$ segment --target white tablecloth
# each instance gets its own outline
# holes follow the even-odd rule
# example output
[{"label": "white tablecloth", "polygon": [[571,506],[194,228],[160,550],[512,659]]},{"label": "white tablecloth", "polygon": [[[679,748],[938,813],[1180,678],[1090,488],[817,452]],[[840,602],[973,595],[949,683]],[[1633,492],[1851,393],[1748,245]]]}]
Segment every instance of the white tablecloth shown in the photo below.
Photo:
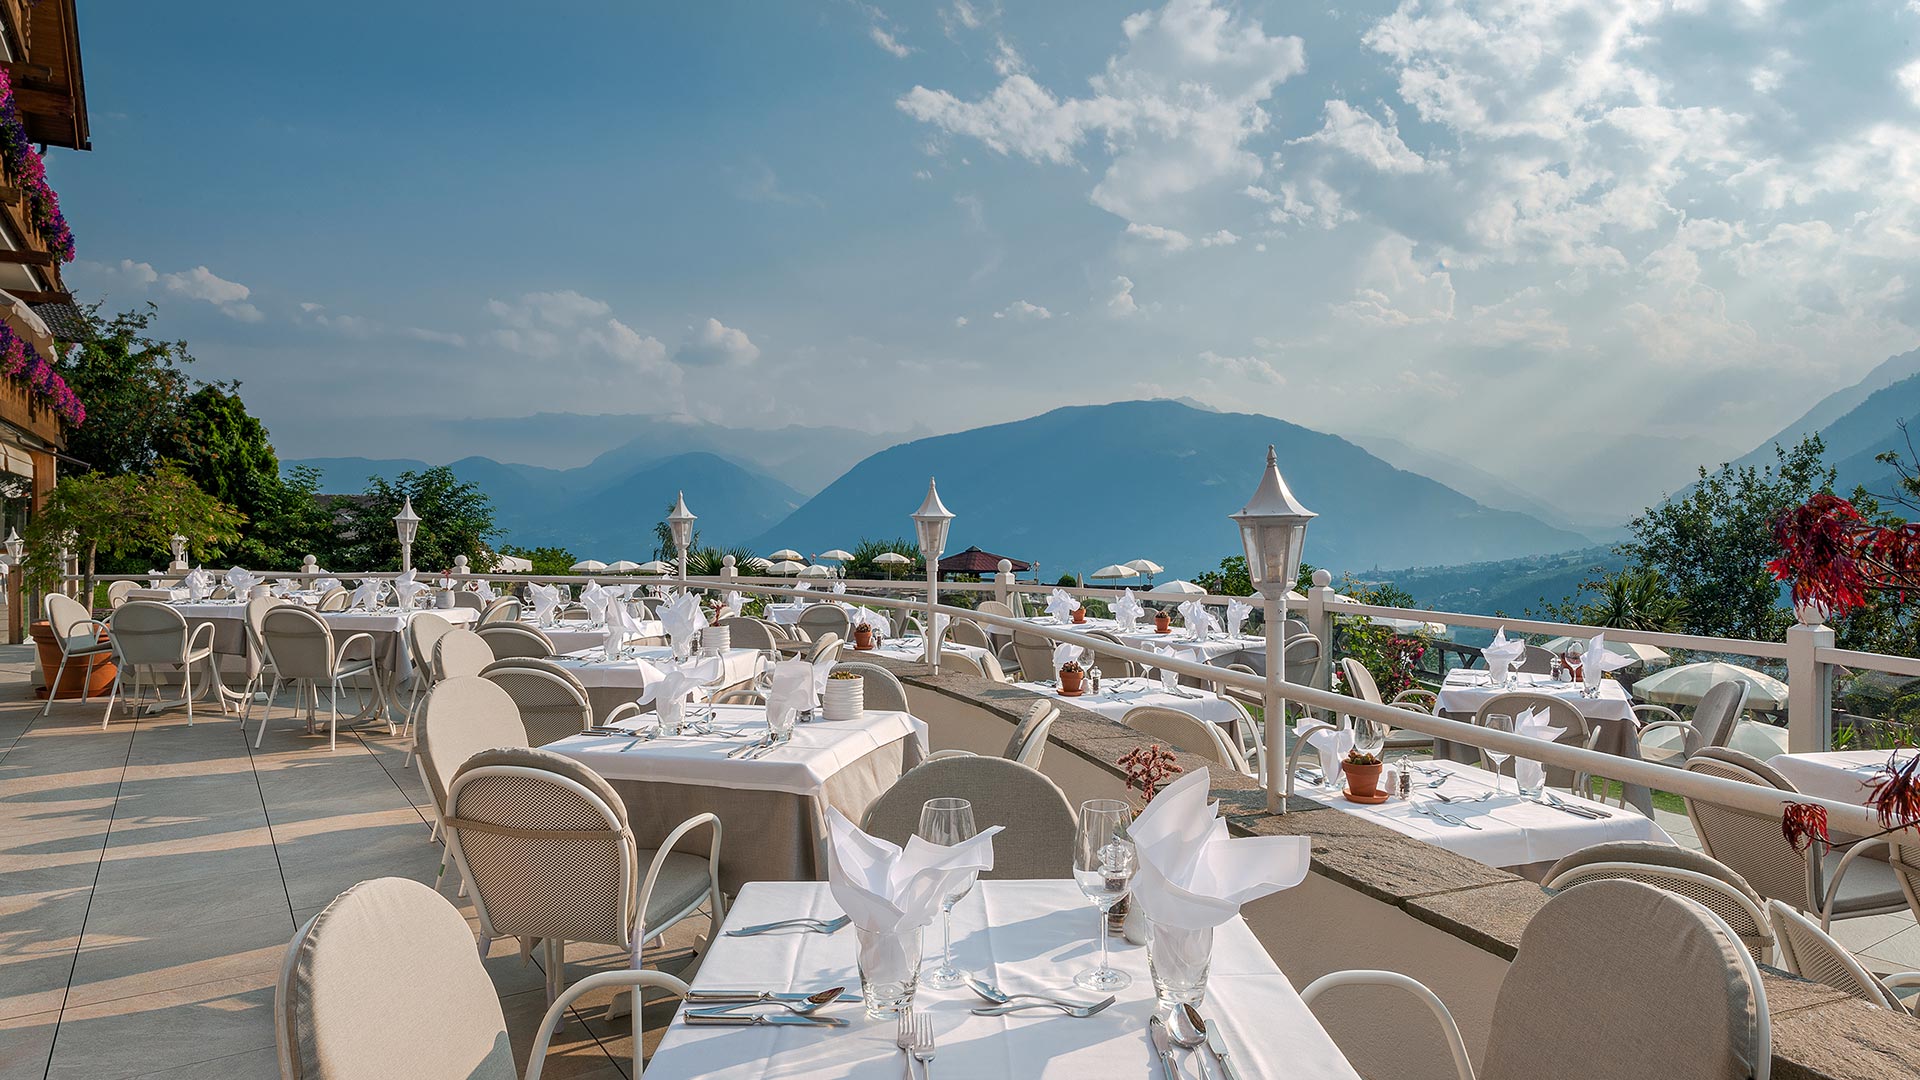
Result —
[{"label": "white tablecloth", "polygon": [[[885,638],[870,654],[886,657],[890,659],[917,662],[924,662],[924,640],[917,637],[907,638]],[[942,652],[955,652],[977,660],[989,658],[993,655],[983,647],[956,643],[949,641],[942,644]],[[856,650],[842,650],[841,660],[860,659],[864,654]]]},{"label": "white tablecloth", "polygon": [[[1133,977],[1115,1005],[1089,1019],[1071,1019],[1045,1009],[992,1018],[970,1015],[979,1000],[970,990],[919,990],[915,1004],[930,1016],[938,1049],[930,1074],[937,1080],[1016,1077],[1080,1080],[1161,1076],[1146,1030],[1153,999],[1145,948],[1111,939],[1113,965]],[[905,1075],[893,1022],[873,1021],[852,1002],[831,1006],[829,1014],[848,1019],[848,1028],[689,1028],[676,1017],[647,1068],[648,1080],[802,1080],[898,1080]],[[1040,991],[1086,999],[1070,980],[1097,960],[1096,914],[1071,881],[982,881],[954,910],[956,962],[969,971],[982,972],[1009,992]],[[1236,918],[1217,930],[1208,993],[1202,1010],[1224,1033],[1242,1077],[1296,1080],[1358,1080],[1356,1073],[1242,920]],[[715,940],[693,984],[696,988],[859,989],[852,928],[833,934],[778,934]],[[840,913],[823,882],[747,884],[728,914],[729,927],[804,915],[834,917]],[[928,971],[941,945],[937,924],[923,934]],[[1190,1080],[1199,1067],[1176,1047],[1175,1059]]]},{"label": "white tablecloth", "polygon": [[[824,598],[807,604],[793,603],[768,604],[766,608],[768,620],[783,625],[797,625],[805,609],[821,603],[835,603],[851,614],[854,605],[843,600],[835,600]],[[873,617],[880,618],[885,624],[882,630],[883,636],[890,636],[892,632],[892,620],[885,613],[875,609],[869,609]]]},{"label": "white tablecloth", "polygon": [[[747,737],[681,735],[637,743],[620,736],[573,735],[542,748],[579,760],[607,779],[685,784],[818,795],[833,775],[882,746],[910,737],[917,740],[922,757],[927,749],[927,724],[903,712],[868,710],[856,721],[815,721],[796,725],[790,742],[762,756],[729,758],[725,755],[767,732],[764,706],[716,706],[713,729]],[[656,721],[650,716],[615,726],[649,729]]]},{"label": "white tablecloth", "polygon": [[[361,632],[382,633],[400,633],[415,614],[430,612],[457,626],[474,622],[481,613],[469,608],[403,610],[395,607],[385,607],[372,611],[365,610],[319,613],[332,629],[337,640]],[[182,602],[171,604],[190,625],[203,621],[244,619],[248,601],[243,599],[218,601]]]},{"label": "white tablecloth", "polygon": [[[524,623],[541,631],[553,644],[556,653],[571,653],[595,647],[603,647],[606,639],[606,628],[604,624],[591,623],[585,620],[563,620],[548,626],[538,626],[529,619]],[[666,636],[663,624],[656,620],[645,620],[638,623],[639,628],[630,634],[628,640],[639,638],[660,638]]]},{"label": "white tablecloth", "polygon": [[[1518,798],[1512,777],[1503,779],[1503,795],[1481,803],[1440,803],[1426,784],[1436,777],[1414,773],[1413,798],[1419,804],[1480,826],[1478,830],[1415,813],[1406,800],[1396,797],[1376,806],[1350,802],[1339,793],[1345,781],[1336,775],[1331,786],[1315,786],[1296,778],[1296,793],[1496,868],[1554,861],[1591,844],[1618,840],[1674,842],[1655,822],[1632,809],[1601,805],[1560,791],[1554,793],[1563,800],[1609,812],[1607,819],[1588,819]],[[1437,790],[1451,797],[1470,796],[1493,789],[1493,773],[1454,762],[1433,762],[1430,766],[1455,776]],[[1303,761],[1315,761],[1310,753]]]},{"label": "white tablecloth", "polygon": [[1186,696],[1165,692],[1157,678],[1103,679],[1101,691],[1097,694],[1089,690],[1078,698],[1060,696],[1057,688],[1040,683],[1022,682],[1014,685],[1041,695],[1053,697],[1118,721],[1130,710],[1147,704],[1176,710],[1215,724],[1234,725],[1242,718],[1242,712],[1235,704],[1212,693],[1185,687],[1180,688]]},{"label": "white tablecloth", "polygon": [[1442,712],[1462,714],[1469,718],[1486,702],[1499,695],[1512,692],[1524,692],[1550,695],[1572,704],[1585,716],[1596,719],[1634,721],[1632,702],[1624,686],[1616,680],[1602,679],[1598,698],[1584,697],[1578,684],[1552,682],[1549,675],[1519,674],[1513,687],[1487,685],[1489,672],[1457,668],[1449,671],[1438,694],[1438,709]]},{"label": "white tablecloth", "polygon": [[1051,616],[1037,616],[1024,620],[1038,627],[1056,628],[1081,633],[1099,631],[1110,634],[1129,647],[1141,649],[1173,649],[1180,658],[1207,663],[1249,651],[1265,651],[1264,639],[1256,636],[1230,637],[1221,631],[1203,641],[1193,639],[1184,628],[1176,627],[1166,634],[1157,634],[1150,619],[1144,620],[1130,630],[1121,630],[1116,619],[1090,617],[1083,623],[1060,622]]},{"label": "white tablecloth", "polygon": [[[671,646],[636,646],[625,649],[622,659],[610,662],[603,658],[604,637],[600,643],[569,655],[555,656],[554,662],[570,671],[590,690],[598,688],[619,688],[631,690],[635,697],[658,672],[658,665],[672,662]],[[717,686],[728,686],[753,678],[759,671],[761,653],[750,649],[730,649],[723,655],[723,673]]]},{"label": "white tablecloth", "polygon": [[1767,762],[1788,779],[1800,792],[1817,797],[1864,806],[1873,789],[1867,783],[1882,772],[1887,762],[1897,754],[1903,763],[1911,758],[1914,751],[1863,750],[1776,755]]}]

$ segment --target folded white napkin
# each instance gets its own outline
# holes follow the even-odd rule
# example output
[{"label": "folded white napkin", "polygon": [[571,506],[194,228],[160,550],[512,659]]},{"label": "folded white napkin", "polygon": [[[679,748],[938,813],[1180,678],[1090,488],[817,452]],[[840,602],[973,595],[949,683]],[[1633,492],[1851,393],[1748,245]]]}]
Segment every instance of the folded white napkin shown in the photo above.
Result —
[{"label": "folded white napkin", "polygon": [[888,628],[889,623],[886,617],[871,609],[863,607],[853,607],[849,613],[850,625],[854,627],[866,626],[883,633]]},{"label": "folded white napkin", "polygon": [[[1162,665],[1158,670],[1158,675],[1163,691],[1173,693],[1179,678],[1178,673]],[[1172,649],[1153,648],[1149,651],[1170,657],[1176,655]]]},{"label": "folded white napkin", "polygon": [[1050,595],[1045,605],[1045,610],[1059,622],[1066,623],[1071,622],[1072,612],[1080,606],[1078,602],[1062,589],[1056,588]]},{"label": "folded white napkin", "polygon": [[1483,656],[1487,663],[1491,682],[1500,683],[1505,681],[1510,667],[1525,654],[1525,643],[1523,639],[1507,639],[1503,626],[1496,630],[1495,638],[1483,650]]},{"label": "folded white napkin", "polygon": [[497,596],[489,581],[483,579],[476,582],[474,591],[483,604],[490,604]]},{"label": "folded white napkin", "polygon": [[793,587],[796,592],[804,592],[811,591],[812,587],[812,582],[805,580],[799,580],[794,583]]},{"label": "folded white napkin", "polygon": [[225,576],[225,581],[236,595],[245,595],[259,580],[256,576],[243,568],[237,566],[230,569]]},{"label": "folded white napkin", "polygon": [[659,677],[649,680],[637,700],[640,705],[654,704],[662,725],[671,730],[677,730],[684,716],[686,698],[703,686],[720,677],[723,670],[722,660],[716,656],[693,661],[658,666]]},{"label": "folded white napkin", "polygon": [[725,604],[730,615],[738,617],[744,616],[746,603],[745,599],[739,591],[730,591],[725,594]]},{"label": "folded white napkin", "polygon": [[334,590],[342,587],[340,582],[336,578],[327,577],[314,580],[313,589],[322,596],[324,596]]},{"label": "folded white napkin", "polygon": [[423,591],[428,588],[426,584],[417,580],[415,571],[407,570],[398,575],[393,582],[393,587],[401,608],[411,607],[416,597]]},{"label": "folded white napkin", "polygon": [[161,587],[161,575],[158,570],[150,569],[147,573],[150,588],[157,589]]},{"label": "folded white napkin", "polygon": [[1054,671],[1057,672],[1070,662],[1078,661],[1084,653],[1083,647],[1069,643],[1060,643],[1054,647],[1052,660]]},{"label": "folded white napkin", "polygon": [[613,596],[609,590],[590,579],[580,592],[579,598],[582,604],[588,608],[591,622],[604,623],[607,617],[607,607]]},{"label": "folded white napkin", "polygon": [[1112,611],[1121,628],[1128,630],[1134,629],[1144,609],[1132,590],[1127,588],[1113,604]]},{"label": "folded white napkin", "polygon": [[1628,667],[1635,662],[1634,658],[1615,653],[1605,647],[1604,634],[1598,634],[1589,640],[1585,651],[1581,658],[1583,684],[1589,689],[1596,689],[1601,685],[1603,673]]},{"label": "folded white napkin", "polygon": [[550,623],[558,609],[560,602],[559,590],[553,586],[536,582],[529,585],[529,596],[535,611],[537,621],[542,624]]},{"label": "folded white napkin", "polygon": [[862,832],[837,809],[829,808],[828,880],[833,897],[857,928],[875,933],[895,933],[924,927],[933,921],[953,879],[994,868],[992,839],[1003,827],[993,825],[967,840],[951,846],[934,845],[914,835],[904,848]]},{"label": "folded white napkin", "polygon": [[1307,745],[1316,751],[1320,759],[1323,782],[1329,785],[1336,784],[1341,774],[1340,767],[1346,756],[1355,746],[1355,736],[1352,731],[1344,728],[1322,727],[1306,736]]},{"label": "folded white napkin", "polygon": [[371,611],[378,607],[384,588],[384,583],[377,579],[364,579],[355,590],[350,599],[349,607],[357,609],[363,608]]},{"label": "folded white napkin", "polygon": [[196,602],[205,599],[213,589],[213,580],[203,568],[195,568],[184,576],[182,583],[188,591],[189,599]]},{"label": "folded white napkin", "polygon": [[815,665],[803,658],[776,662],[772,669],[772,684],[767,695],[767,712],[770,720],[782,720],[789,713],[796,715],[817,709],[820,695],[824,690],[825,676],[831,672],[830,665]]},{"label": "folded white napkin", "polygon": [[659,615],[676,651],[691,647],[693,637],[708,624],[696,599],[691,593],[683,593],[660,610]]},{"label": "folded white napkin", "polygon": [[1181,603],[1178,607],[1182,617],[1183,624],[1191,638],[1195,640],[1205,640],[1213,630],[1217,628],[1217,622],[1202,600],[1194,600]]},{"label": "folded white napkin", "polygon": [[1310,866],[1310,838],[1299,836],[1230,837],[1226,821],[1219,816],[1217,805],[1208,802],[1209,771],[1202,767],[1163,789],[1135,820],[1129,831],[1139,863],[1131,893],[1151,921],[1179,929],[1197,930],[1221,925],[1236,915],[1244,903],[1300,884]]},{"label": "folded white napkin", "polygon": [[[1515,734],[1553,743],[1567,729],[1550,726],[1551,709],[1528,709],[1515,718]],[[1544,785],[1545,767],[1543,763],[1516,756],[1514,757],[1516,782],[1522,787],[1535,787]]]},{"label": "folded white napkin", "polygon": [[616,600],[609,602],[604,612],[606,624],[606,639],[604,649],[605,658],[610,661],[616,660],[628,637],[638,631],[638,623],[625,604]]},{"label": "folded white napkin", "polygon": [[1240,638],[1246,618],[1251,614],[1253,609],[1251,604],[1235,599],[1229,601],[1226,608],[1226,621],[1228,633],[1235,638]]},{"label": "folded white napkin", "polygon": [[458,583],[451,573],[446,573],[439,579],[439,587],[445,591],[453,591],[458,585]]},{"label": "folded white napkin", "polygon": [[846,592],[846,584],[837,580],[832,586],[831,590],[834,595],[844,595]]}]

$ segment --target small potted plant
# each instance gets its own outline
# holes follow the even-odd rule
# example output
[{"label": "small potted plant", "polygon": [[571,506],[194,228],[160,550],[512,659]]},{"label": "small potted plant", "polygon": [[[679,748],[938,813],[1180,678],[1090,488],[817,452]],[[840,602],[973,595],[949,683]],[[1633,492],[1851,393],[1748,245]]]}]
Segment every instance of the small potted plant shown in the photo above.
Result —
[{"label": "small potted plant", "polygon": [[1078,661],[1069,661],[1062,665],[1059,671],[1060,688],[1063,695],[1072,696],[1078,696],[1083,693],[1084,669]]},{"label": "small potted plant", "polygon": [[828,677],[822,700],[823,719],[830,721],[858,720],[864,711],[864,678],[857,673],[842,670],[834,672]]},{"label": "small potted plant", "polygon": [[853,629],[854,646],[857,651],[872,651],[875,647],[875,640],[873,628],[867,624],[861,624]]},{"label": "small potted plant", "polygon": [[[1128,789],[1140,793],[1140,806],[1134,812],[1136,816],[1155,797],[1162,786],[1184,771],[1170,750],[1156,743],[1131,750],[1116,761],[1125,774]],[[1122,933],[1131,944],[1145,945],[1148,939],[1146,921],[1140,909],[1132,907],[1128,897],[1123,897],[1108,913],[1108,931]]]},{"label": "small potted plant", "polygon": [[1155,630],[1157,634],[1169,634],[1171,630],[1171,621],[1170,614],[1164,610],[1156,611],[1154,619]]},{"label": "small potted plant", "polygon": [[1350,751],[1342,764],[1342,770],[1346,777],[1348,796],[1360,799],[1370,799],[1380,795],[1378,785],[1383,766],[1381,759],[1377,754],[1356,750]]},{"label": "small potted plant", "polygon": [[1077,624],[1082,624],[1086,622],[1087,618],[1086,612],[1084,606],[1080,606],[1075,608],[1072,613],[1072,623]]}]

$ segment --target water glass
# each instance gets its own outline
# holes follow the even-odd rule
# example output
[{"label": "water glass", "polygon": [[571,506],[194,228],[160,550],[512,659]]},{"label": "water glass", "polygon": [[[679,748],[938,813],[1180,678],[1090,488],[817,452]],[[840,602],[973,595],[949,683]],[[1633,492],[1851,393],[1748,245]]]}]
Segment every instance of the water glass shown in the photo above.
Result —
[{"label": "water glass", "polygon": [[686,703],[685,698],[662,699],[656,703],[659,733],[663,736],[678,736],[684,727]]},{"label": "water glass", "polygon": [[[1486,748],[1483,752],[1492,765],[1495,776],[1495,795],[1503,793],[1503,778],[1500,770],[1504,762],[1510,755],[1506,752]],[[1489,714],[1485,717],[1484,725],[1488,730],[1509,733],[1513,733],[1515,729],[1514,717],[1507,714]]]},{"label": "water glass", "polygon": [[855,927],[857,946],[857,962],[862,994],[868,1016],[880,1020],[892,1019],[911,1009],[918,984],[922,953],[922,930],[918,928],[894,932],[875,932]]},{"label": "water glass", "polygon": [[1204,1001],[1214,935],[1214,927],[1192,930],[1173,927],[1155,922],[1149,917],[1148,961],[1158,1010],[1168,1015],[1184,1004],[1193,1004],[1197,1009]]},{"label": "water glass", "polygon": [[1136,852],[1126,830],[1132,819],[1132,806],[1121,800],[1098,799],[1085,802],[1080,807],[1076,832],[1074,877],[1083,894],[1094,903],[1099,914],[1097,934],[1101,947],[1099,967],[1077,975],[1074,982],[1083,989],[1108,993],[1130,985],[1131,977],[1109,966],[1107,918],[1114,905],[1127,895],[1137,864]]},{"label": "water glass", "polygon": [[[949,847],[970,839],[977,834],[971,803],[965,798],[935,798],[923,805],[917,836],[929,843]],[[926,985],[935,989],[954,989],[964,984],[966,976],[953,962],[952,911],[955,905],[969,893],[977,875],[970,872],[949,878],[947,894],[943,898],[943,962],[926,976]]]}]

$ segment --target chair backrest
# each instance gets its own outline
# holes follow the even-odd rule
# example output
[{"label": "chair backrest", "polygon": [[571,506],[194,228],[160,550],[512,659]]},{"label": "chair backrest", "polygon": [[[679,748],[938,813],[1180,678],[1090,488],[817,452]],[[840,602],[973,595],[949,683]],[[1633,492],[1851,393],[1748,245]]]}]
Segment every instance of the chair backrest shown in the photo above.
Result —
[{"label": "chair backrest", "polygon": [[250,647],[257,653],[264,654],[263,620],[266,613],[273,608],[289,601],[270,596],[251,598],[245,606],[244,625]]},{"label": "chair backrest", "polygon": [[111,582],[106,588],[106,596],[109,608],[117,608],[126,601],[128,595],[138,586],[137,582],[126,580]]},{"label": "chair backrest", "polygon": [[1040,697],[1031,703],[1012,734],[1002,756],[1007,759],[1037,770],[1044,756],[1051,725],[1059,715],[1059,709],[1049,700]]},{"label": "chair backrest", "polygon": [[1534,1080],[1539,1077],[1686,1077],[1698,1080],[1751,1080],[1769,1075],[1771,1060],[1770,1021],[1758,968],[1738,937],[1706,906],[1636,881],[1605,880],[1586,883],[1556,895],[1531,918],[1499,991],[1479,1077],[1485,1080]]},{"label": "chair backrest", "polygon": [[55,636],[63,641],[75,635],[77,627],[91,616],[87,608],[72,598],[58,592],[50,592],[45,595],[43,603],[44,614]]},{"label": "chair backrest", "polygon": [[[167,605],[150,601],[129,601],[113,612],[111,628],[115,651],[123,663],[135,665],[179,663],[185,655],[190,635],[186,622],[179,611]],[[48,599],[67,599],[52,593]]]},{"label": "chair backrest", "polygon": [[[1133,661],[1114,653],[1096,649],[1091,658],[1092,665],[1101,668],[1102,678],[1124,678],[1136,676],[1140,672]],[[1113,634],[1100,630],[1087,631],[1087,636],[1111,642],[1116,646],[1125,647],[1123,643]]]},{"label": "chair backrest", "polygon": [[1514,670],[1518,672],[1532,674],[1550,674],[1554,656],[1551,652],[1540,646],[1527,644]]},{"label": "chair backrest", "polygon": [[594,719],[592,706],[586,689],[572,673],[550,661],[530,658],[510,658],[491,662],[480,673],[481,677],[496,684],[506,691],[516,704],[530,745],[541,746],[579,732],[592,725]]},{"label": "chair backrest", "polygon": [[515,657],[547,658],[556,654],[551,640],[540,630],[517,622],[484,622],[476,632],[490,647],[496,659]]},{"label": "chair backrest", "polygon": [[[1486,716],[1500,714],[1514,717],[1517,724],[1521,715],[1531,709],[1537,716],[1543,712],[1549,715],[1548,723],[1562,732],[1553,741],[1564,746],[1586,747],[1590,736],[1590,722],[1570,701],[1551,695],[1522,691],[1497,694],[1483,702],[1474,716],[1475,725],[1484,725]],[[1552,787],[1571,788],[1575,781],[1574,772],[1558,765],[1546,765],[1545,782]],[[1509,758],[1501,764],[1500,771],[1512,776],[1515,767],[1513,759]]]},{"label": "chair backrest", "polygon": [[[1784,837],[1778,811],[1763,813],[1687,797],[1686,810],[1704,851],[1739,874],[1759,896],[1780,900],[1800,910],[1810,910],[1822,901],[1819,845],[1798,852]],[[1708,748],[1685,761],[1686,770],[1704,775],[1756,784],[1787,792],[1798,791],[1791,782],[1770,766],[1749,755],[1726,748]]]},{"label": "chair backrest", "polygon": [[436,685],[423,700],[418,716],[417,753],[436,806],[444,812],[448,791],[456,771],[467,759],[482,750],[504,746],[528,746],[528,734],[511,696],[501,687],[480,677],[452,678]]},{"label": "chair backrest", "polygon": [[817,640],[829,632],[843,639],[851,637],[851,626],[849,614],[836,603],[816,603],[809,606],[802,611],[796,623],[799,628],[807,632],[809,636]]},{"label": "chair backrest", "polygon": [[776,648],[772,637],[760,620],[742,616],[734,616],[719,621],[716,625],[728,629],[730,647],[764,651]]},{"label": "chair backrest", "polygon": [[1707,855],[1675,845],[1642,841],[1615,841],[1592,845],[1574,852],[1558,861],[1541,880],[1544,888],[1560,891],[1591,880],[1612,879],[1634,880],[1685,896],[1710,908],[1739,936],[1757,962],[1768,963],[1775,938],[1765,913],[1763,900],[1735,871]]},{"label": "chair backrest", "polygon": [[351,599],[351,595],[345,588],[334,588],[321,597],[316,609],[321,612],[341,612],[346,610]]},{"label": "chair backrest", "polygon": [[1902,1012],[1906,1011],[1896,995],[1862,965],[1854,955],[1810,919],[1777,900],[1767,900],[1767,911],[1778,946],[1780,967],[1794,975],[1838,989],[1873,1005]]},{"label": "chair backrest", "polygon": [[991,638],[979,624],[968,619],[956,618],[949,622],[945,639],[952,643],[972,646],[992,651]]},{"label": "chair backrest", "polygon": [[1196,755],[1243,773],[1251,772],[1244,755],[1225,738],[1216,725],[1174,709],[1149,705],[1132,708],[1120,719],[1123,724],[1149,737],[1166,743],[1173,748]]},{"label": "chair backrest", "polygon": [[830,665],[836,662],[844,644],[843,640],[837,635],[830,632],[812,642],[812,647],[808,655],[811,662],[817,665],[824,663]]},{"label": "chair backrest", "polygon": [[298,930],[287,950],[275,989],[274,1014],[281,1076],[287,1080],[365,1080],[401,1076],[433,1080],[519,1080],[498,993],[475,949],[473,933],[459,910],[430,887],[407,879],[388,877],[363,881],[347,889]]},{"label": "chair backrest", "polygon": [[1694,708],[1690,722],[1703,747],[1724,747],[1728,744],[1744,705],[1748,690],[1747,684],[1738,680],[1726,680],[1709,688]]},{"label": "chair backrest", "polygon": [[1076,820],[1074,809],[1053,781],[1035,769],[1002,758],[966,756],[927,761],[904,775],[867,808],[861,827],[870,834],[902,845],[916,832],[923,804],[933,798],[956,797],[971,801],[976,827],[1006,826],[994,840],[995,868],[982,878],[1071,878]]},{"label": "chair backrest", "polygon": [[434,646],[431,663],[431,670],[435,681],[453,677],[477,676],[496,659],[489,644],[474,631],[454,628],[439,636]]},{"label": "chair backrest", "polygon": [[1048,639],[1027,631],[1017,630],[1013,632],[1012,643],[1015,658],[1020,668],[1020,679],[1027,682],[1048,682],[1058,677],[1052,661],[1052,644]]},{"label": "chair backrest", "polygon": [[1287,681],[1308,685],[1312,683],[1322,659],[1322,650],[1320,640],[1310,633],[1293,635],[1286,640],[1282,648],[1282,655],[1285,663],[1284,674]]},{"label": "chair backrest", "polygon": [[904,687],[893,673],[880,665],[857,661],[840,661],[832,665],[832,671],[850,671],[863,677],[863,708],[887,711],[910,712]]},{"label": "chair backrest", "polygon": [[479,751],[461,764],[451,783],[443,827],[465,873],[483,929],[492,936],[524,936],[631,947],[639,890],[637,849],[622,799],[601,776],[585,765],[549,751],[524,747],[501,747]]},{"label": "chair backrest", "polygon": [[434,677],[432,664],[436,646],[441,637],[454,628],[452,623],[439,615],[424,612],[415,615],[407,622],[406,631],[411,659],[415,671],[430,678]]},{"label": "chair backrest", "polygon": [[455,608],[461,608],[484,612],[487,606],[487,602],[483,600],[477,592],[465,589],[457,589],[454,594],[454,604]]},{"label": "chair backrest", "polygon": [[1371,673],[1357,658],[1349,657],[1339,660],[1339,669],[1344,679],[1348,694],[1361,700],[1379,704],[1384,704],[1376,682]]},{"label": "chair backrest", "polygon": [[485,608],[480,620],[480,625],[488,625],[498,623],[515,623],[520,619],[522,612],[522,605],[520,600],[512,596],[503,596],[497,598]]},{"label": "chair backrest", "polygon": [[939,654],[939,662],[942,668],[986,677],[986,672],[981,664],[974,656],[951,650],[942,650]]},{"label": "chair backrest", "polygon": [[262,616],[261,631],[266,650],[280,676],[287,679],[327,679],[333,675],[335,658],[333,637],[330,627],[319,615],[300,606],[282,604],[271,609]]},{"label": "chair backrest", "polygon": [[1013,608],[1005,603],[994,600],[986,600],[976,604],[976,610],[982,613],[1000,616],[1006,618],[1016,618]]}]

